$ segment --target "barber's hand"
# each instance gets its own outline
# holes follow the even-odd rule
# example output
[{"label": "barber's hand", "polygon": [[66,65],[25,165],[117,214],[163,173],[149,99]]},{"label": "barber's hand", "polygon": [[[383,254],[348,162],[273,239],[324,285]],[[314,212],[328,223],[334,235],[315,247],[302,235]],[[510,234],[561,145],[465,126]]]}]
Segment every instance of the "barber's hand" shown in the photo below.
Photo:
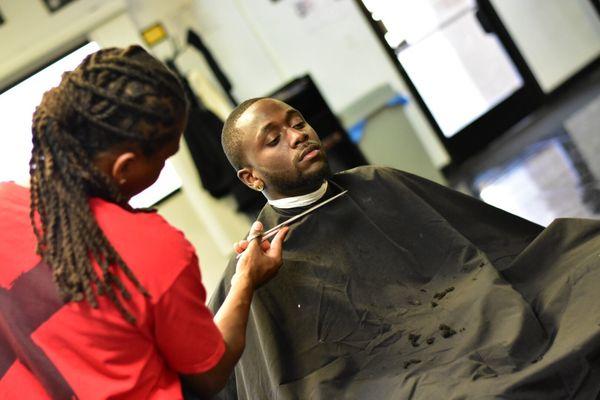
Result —
[{"label": "barber's hand", "polygon": [[[248,279],[254,288],[256,288],[270,280],[278,271],[282,264],[282,247],[284,238],[288,231],[288,227],[283,227],[270,242],[266,241],[262,242],[260,237],[250,241],[246,241],[238,242],[234,247],[237,253],[241,255],[237,263],[236,272],[232,280],[232,284],[238,279]],[[253,236],[262,233],[263,227],[261,223],[257,221],[253,223],[249,236]],[[235,247],[238,246],[240,251]]]},{"label": "barber's hand", "polygon": [[[234,243],[233,248],[234,252],[239,256],[247,248],[249,243],[248,241],[244,239],[238,242]],[[263,241],[261,241],[261,246],[263,250],[263,251],[267,251],[270,247],[270,242],[267,240]],[[249,237],[251,236],[250,234]]]}]

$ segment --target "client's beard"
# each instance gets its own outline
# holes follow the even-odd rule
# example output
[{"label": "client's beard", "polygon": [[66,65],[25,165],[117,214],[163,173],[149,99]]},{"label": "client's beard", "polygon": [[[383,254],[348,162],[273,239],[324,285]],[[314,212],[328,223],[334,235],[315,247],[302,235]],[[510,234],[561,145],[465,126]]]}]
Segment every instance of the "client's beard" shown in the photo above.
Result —
[{"label": "client's beard", "polygon": [[[323,167],[312,173],[304,176],[301,171],[296,170],[295,174],[283,175],[274,174],[264,171],[263,174],[270,185],[276,188],[281,193],[290,193],[290,197],[309,193],[319,188],[323,181],[331,175],[330,169],[327,160],[324,160]],[[307,192],[302,193],[303,190],[307,190]]]}]

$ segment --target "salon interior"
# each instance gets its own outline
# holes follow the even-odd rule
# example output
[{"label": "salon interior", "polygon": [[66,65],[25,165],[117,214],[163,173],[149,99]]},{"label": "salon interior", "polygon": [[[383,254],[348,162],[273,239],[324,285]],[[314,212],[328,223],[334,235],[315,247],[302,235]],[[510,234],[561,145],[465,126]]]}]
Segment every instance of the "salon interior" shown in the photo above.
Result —
[{"label": "salon interior", "polygon": [[171,67],[186,85],[194,113],[179,152],[168,161],[157,183],[131,200],[133,207],[153,207],[186,235],[200,254],[203,281],[210,297],[232,252],[231,244],[243,238],[265,199],[258,193],[250,191],[237,179],[220,146],[221,123],[236,105],[249,98],[263,96],[279,98],[301,111],[318,133],[327,151],[333,173],[365,164],[384,165],[410,172],[453,188],[543,226],[560,217],[597,218],[600,214],[600,3],[596,0],[57,0],[0,0],[0,181],[27,181],[31,142],[31,115],[43,92],[58,83],[61,72],[75,67],[88,54],[104,47],[140,44]]}]

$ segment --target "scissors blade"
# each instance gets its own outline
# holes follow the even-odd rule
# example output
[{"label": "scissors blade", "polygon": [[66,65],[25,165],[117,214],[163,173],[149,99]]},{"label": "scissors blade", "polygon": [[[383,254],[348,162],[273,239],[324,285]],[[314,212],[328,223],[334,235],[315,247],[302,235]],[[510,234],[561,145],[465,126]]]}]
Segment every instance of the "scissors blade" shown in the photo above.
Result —
[{"label": "scissors blade", "polygon": [[261,235],[254,235],[248,238],[248,242],[256,238],[260,237],[264,240],[268,239],[276,234],[282,227],[287,226],[305,216],[313,212],[323,206],[329,203],[347,193],[347,190],[345,190],[340,193],[314,206],[295,216],[288,219],[265,232]]}]

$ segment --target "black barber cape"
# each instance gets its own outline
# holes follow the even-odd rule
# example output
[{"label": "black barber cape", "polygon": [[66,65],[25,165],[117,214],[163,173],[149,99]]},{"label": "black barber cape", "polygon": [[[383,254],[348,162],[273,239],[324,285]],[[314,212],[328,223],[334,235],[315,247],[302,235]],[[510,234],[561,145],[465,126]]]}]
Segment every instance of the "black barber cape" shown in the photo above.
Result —
[{"label": "black barber cape", "polygon": [[[414,175],[386,168],[362,167],[332,176],[327,196],[346,188],[348,193],[292,225],[284,246],[284,263],[278,275],[254,294],[248,327],[246,349],[228,385],[219,396],[225,399],[596,399],[600,391],[600,221],[559,219],[546,229]],[[268,229],[302,210],[277,210],[267,204],[258,217]],[[215,311],[227,294],[236,263],[233,258],[210,304]]]}]

